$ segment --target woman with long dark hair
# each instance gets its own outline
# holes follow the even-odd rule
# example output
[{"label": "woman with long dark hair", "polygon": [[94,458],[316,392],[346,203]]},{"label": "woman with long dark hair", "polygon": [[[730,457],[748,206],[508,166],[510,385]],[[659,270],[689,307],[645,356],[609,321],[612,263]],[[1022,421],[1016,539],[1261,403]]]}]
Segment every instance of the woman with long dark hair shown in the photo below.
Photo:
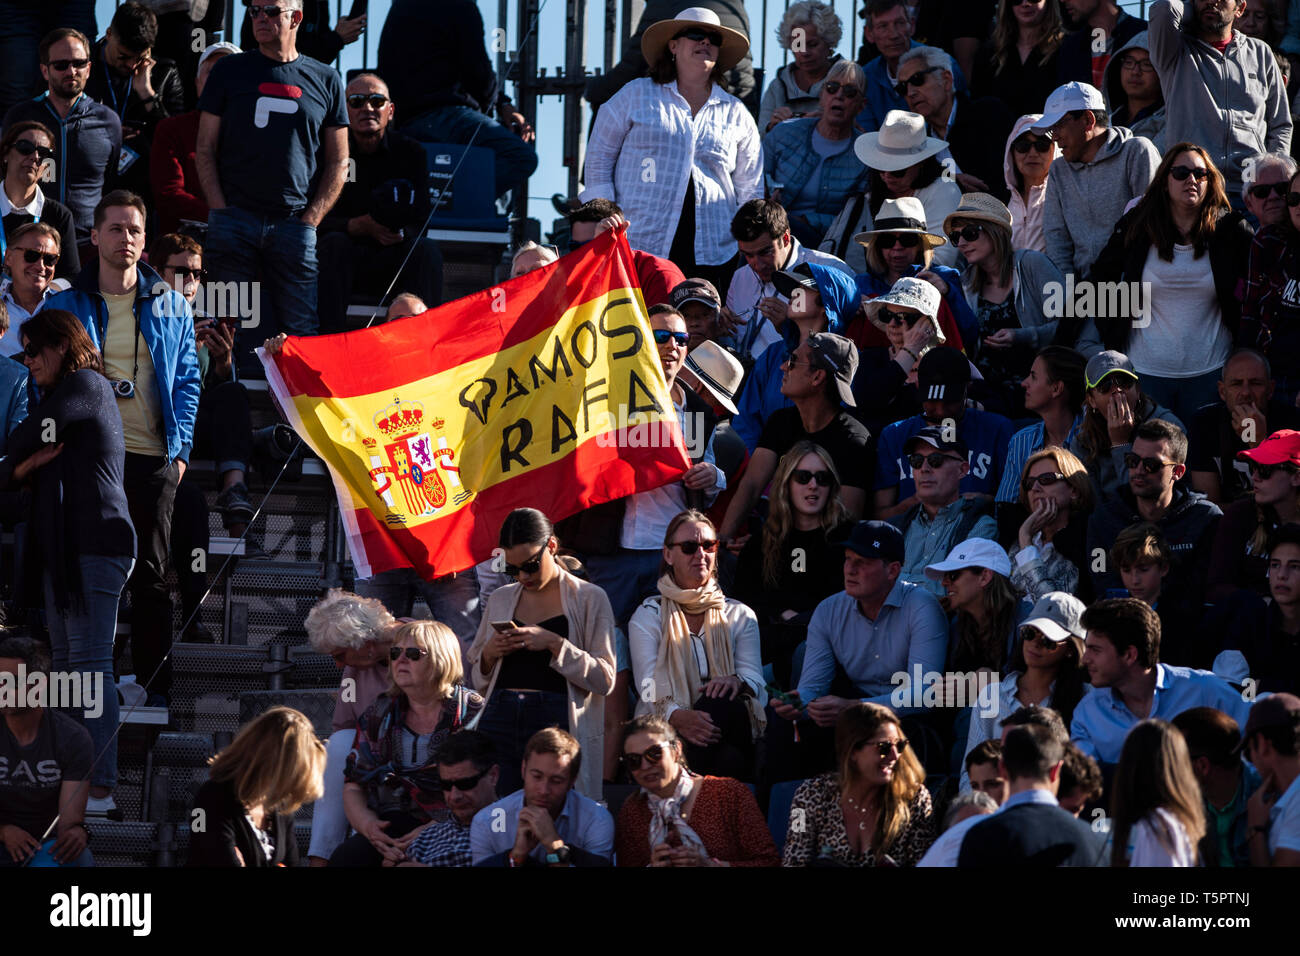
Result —
[{"label": "woman with long dark hair", "polygon": [[[80,708],[71,711],[89,730],[96,753],[87,812],[100,814],[115,807],[110,793],[116,784],[118,704],[114,678],[113,655],[119,599],[135,562],[136,536],[129,514],[123,482],[124,450],[122,423],[113,390],[103,372],[102,359],[79,320],[70,311],[45,309],[28,319],[21,332],[24,361],[40,399],[8,437],[7,456],[0,460],[0,486],[31,485],[27,549],[22,570],[25,605],[45,607],[55,671],[80,671],[88,681],[94,674],[104,685],[102,713],[88,718]],[[142,685],[152,675],[140,674]]]},{"label": "woman with long dark hair", "polygon": [[517,580],[494,591],[488,599],[468,660],[473,686],[488,698],[480,729],[497,745],[501,792],[510,793],[522,786],[521,769],[526,742],[538,731],[554,724],[570,731],[593,759],[583,762],[577,784],[578,791],[595,800],[601,794],[602,762],[593,757],[604,753],[605,696],[613,690],[615,678],[614,621],[608,598],[601,588],[569,573],[556,558],[558,543],[549,519],[535,508],[513,510],[502,524],[499,542],[507,576]]},{"label": "woman with long dark hair", "polygon": [[1041,109],[1047,98],[1058,85],[1058,59],[1060,46],[1065,36],[1058,0],[1000,0],[992,35],[977,55],[971,89],[975,96],[994,96],[1006,103],[1016,116]]},{"label": "woman with long dark hair", "polygon": [[1153,719],[1140,721],[1126,736],[1111,790],[1111,867],[1196,867],[1199,855],[1197,846],[1205,832],[1206,822],[1200,787],[1194,772],[1188,748],[1181,732],[1165,720]]},{"label": "woman with long dark hair", "polygon": [[954,546],[944,560],[925,568],[925,575],[932,580],[941,581],[945,590],[944,605],[955,618],[950,633],[947,672],[993,671],[995,676],[1004,670],[1017,628],[1030,608],[1010,580],[1010,564],[1004,551],[996,542],[985,539],[969,539]]}]

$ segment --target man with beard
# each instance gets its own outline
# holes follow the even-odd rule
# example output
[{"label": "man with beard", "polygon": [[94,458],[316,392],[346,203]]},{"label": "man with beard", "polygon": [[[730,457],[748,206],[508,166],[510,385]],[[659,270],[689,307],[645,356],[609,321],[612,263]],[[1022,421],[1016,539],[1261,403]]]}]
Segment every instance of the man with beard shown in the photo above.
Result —
[{"label": "man with beard", "polygon": [[[1133,36],[1147,28],[1146,22],[1121,10],[1116,0],[1062,0],[1062,8],[1072,32],[1062,41],[1058,58],[1058,83],[1074,81],[1088,83],[1101,89],[1105,68],[1114,52],[1125,45]],[[1104,41],[1099,52],[1097,41],[1099,32]]]}]

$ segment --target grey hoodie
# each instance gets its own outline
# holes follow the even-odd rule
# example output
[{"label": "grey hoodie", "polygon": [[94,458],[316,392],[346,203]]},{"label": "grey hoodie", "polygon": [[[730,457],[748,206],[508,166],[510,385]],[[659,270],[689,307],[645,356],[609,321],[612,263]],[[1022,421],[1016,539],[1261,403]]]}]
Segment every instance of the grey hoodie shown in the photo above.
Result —
[{"label": "grey hoodie", "polygon": [[1183,29],[1184,5],[1180,0],[1158,0],[1150,8],[1149,53],[1159,75],[1166,103],[1165,141],[1169,144],[1188,141],[1204,145],[1225,177],[1228,193],[1236,197],[1241,191],[1241,171],[1246,159],[1268,152],[1287,154],[1291,148],[1292,122],[1283,84],[1274,54],[1264,42],[1235,31],[1223,54]]},{"label": "grey hoodie", "polygon": [[1073,163],[1063,157],[1056,159],[1051,166],[1044,203],[1043,222],[1048,256],[1062,273],[1073,271],[1080,277],[1085,275],[1109,239],[1128,202],[1146,191],[1161,160],[1160,154],[1149,140],[1121,127],[1108,130],[1105,141],[1091,162]]},{"label": "grey hoodie", "polygon": [[[1060,319],[1044,316],[1043,304],[1052,284],[1064,287],[1064,277],[1045,255],[1034,250],[1016,249],[1013,253],[1012,288],[1013,304],[1021,327],[1013,331],[1014,343],[1037,350],[1051,344]],[[976,284],[978,277],[976,268],[959,258],[959,264],[963,264],[962,277],[965,297],[973,312],[978,313],[979,290]]]},{"label": "grey hoodie", "polygon": [[[1166,109],[1162,99],[1156,108],[1135,122],[1127,108],[1128,101],[1122,85],[1120,61],[1126,51],[1138,48],[1150,54],[1147,30],[1136,34],[1110,58],[1104,72],[1102,93],[1105,97],[1112,124],[1126,125],[1135,136],[1143,136],[1151,140],[1159,152],[1163,153],[1165,148],[1164,131],[1166,120]],[[1117,119],[1117,113],[1123,113]]]}]

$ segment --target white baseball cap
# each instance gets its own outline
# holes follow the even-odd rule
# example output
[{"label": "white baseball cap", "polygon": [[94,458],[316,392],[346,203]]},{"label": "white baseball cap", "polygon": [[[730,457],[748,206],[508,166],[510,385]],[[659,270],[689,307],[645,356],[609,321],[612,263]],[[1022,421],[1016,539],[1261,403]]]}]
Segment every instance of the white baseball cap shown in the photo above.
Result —
[{"label": "white baseball cap", "polygon": [[956,545],[942,562],[927,566],[925,570],[926,576],[932,580],[939,581],[944,573],[969,568],[986,568],[1009,578],[1011,574],[1011,565],[1006,551],[993,540],[981,538],[971,538]]},{"label": "white baseball cap", "polygon": [[1049,96],[1046,102],[1043,115],[1031,128],[1036,132],[1043,132],[1056,125],[1070,112],[1082,110],[1106,110],[1105,99],[1099,89],[1089,84],[1073,81],[1057,87]]}]

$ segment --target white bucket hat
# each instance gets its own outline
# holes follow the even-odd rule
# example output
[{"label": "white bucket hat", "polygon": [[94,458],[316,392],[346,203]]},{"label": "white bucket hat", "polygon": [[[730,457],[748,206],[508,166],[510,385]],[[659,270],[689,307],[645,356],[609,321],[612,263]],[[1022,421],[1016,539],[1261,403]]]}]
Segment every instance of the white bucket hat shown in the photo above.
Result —
[{"label": "white bucket hat", "polygon": [[854,142],[855,153],[862,163],[873,170],[893,172],[903,170],[943,151],[948,147],[948,142],[925,135],[926,121],[920,114],[899,110],[892,110],[887,113],[879,132],[865,133]]}]

